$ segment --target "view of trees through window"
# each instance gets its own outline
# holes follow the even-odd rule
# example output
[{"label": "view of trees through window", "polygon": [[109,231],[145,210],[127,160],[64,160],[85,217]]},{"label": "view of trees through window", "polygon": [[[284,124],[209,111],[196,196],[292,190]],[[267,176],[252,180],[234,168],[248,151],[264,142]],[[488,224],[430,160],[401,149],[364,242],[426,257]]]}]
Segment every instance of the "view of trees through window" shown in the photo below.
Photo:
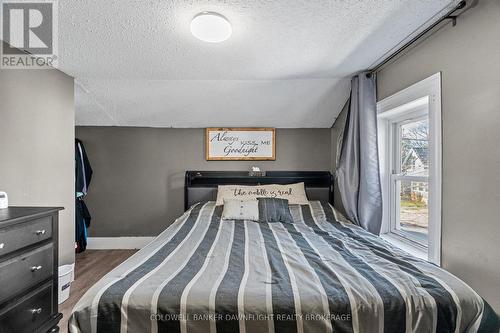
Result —
[{"label": "view of trees through window", "polygon": [[400,171],[403,177],[398,183],[400,198],[399,221],[401,230],[412,233],[412,235],[420,239],[426,243],[427,239],[428,219],[428,184],[429,136],[429,123],[427,118],[402,124],[399,131],[400,135]]}]

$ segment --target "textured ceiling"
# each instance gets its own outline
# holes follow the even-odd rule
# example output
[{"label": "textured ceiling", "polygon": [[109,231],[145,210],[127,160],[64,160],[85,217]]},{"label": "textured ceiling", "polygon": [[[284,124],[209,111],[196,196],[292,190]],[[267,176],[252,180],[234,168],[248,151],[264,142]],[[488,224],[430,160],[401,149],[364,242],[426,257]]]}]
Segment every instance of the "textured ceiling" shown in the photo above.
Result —
[{"label": "textured ceiling", "polygon": [[[233,126],[310,127],[330,127],[348,95],[350,75],[371,65],[385,53],[444,8],[452,0],[297,0],[279,1],[259,0],[191,1],[85,0],[59,0],[59,38],[60,69],[76,78],[76,121],[77,125],[179,127]],[[227,17],[233,28],[233,35],[225,42],[217,44],[200,42],[190,34],[189,27],[191,18],[201,11],[216,11]]]}]

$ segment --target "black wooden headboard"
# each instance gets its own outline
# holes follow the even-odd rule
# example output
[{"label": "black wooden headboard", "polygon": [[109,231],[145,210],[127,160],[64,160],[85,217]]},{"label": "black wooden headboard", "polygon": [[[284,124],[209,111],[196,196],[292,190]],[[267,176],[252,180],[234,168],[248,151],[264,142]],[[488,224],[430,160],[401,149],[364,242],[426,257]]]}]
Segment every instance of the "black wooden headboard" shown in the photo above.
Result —
[{"label": "black wooden headboard", "polygon": [[248,171],[186,171],[185,179],[184,200],[185,211],[194,203],[202,201],[215,200],[216,198],[218,185],[250,185],[273,184],[288,184],[304,182],[307,194],[310,200],[326,200],[333,204],[333,175],[328,171],[267,171],[265,176],[249,176]]}]

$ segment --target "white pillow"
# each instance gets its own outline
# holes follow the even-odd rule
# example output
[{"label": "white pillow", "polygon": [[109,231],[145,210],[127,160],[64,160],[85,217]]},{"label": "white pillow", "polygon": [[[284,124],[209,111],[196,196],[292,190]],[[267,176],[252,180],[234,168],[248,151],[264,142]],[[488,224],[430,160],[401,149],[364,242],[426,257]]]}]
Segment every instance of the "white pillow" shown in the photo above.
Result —
[{"label": "white pillow", "polygon": [[234,220],[236,219],[245,220],[259,221],[259,215],[258,200],[240,200],[224,199],[224,206],[222,214],[222,220]]},{"label": "white pillow", "polygon": [[299,183],[282,185],[259,185],[255,186],[233,185],[219,185],[218,188],[216,205],[222,205],[225,199],[248,200],[254,200],[260,197],[285,199],[289,200],[289,204],[295,204],[304,205],[309,203],[305,191],[304,182]]}]

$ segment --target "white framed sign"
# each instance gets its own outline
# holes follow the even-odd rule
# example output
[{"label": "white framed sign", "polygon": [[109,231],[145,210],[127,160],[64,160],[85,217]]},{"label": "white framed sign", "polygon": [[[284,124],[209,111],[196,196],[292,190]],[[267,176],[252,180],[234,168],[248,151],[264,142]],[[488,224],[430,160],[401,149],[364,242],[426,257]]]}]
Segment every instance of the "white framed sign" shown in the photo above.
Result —
[{"label": "white framed sign", "polygon": [[207,160],[275,160],[275,128],[206,128],[206,134],[205,147]]}]

